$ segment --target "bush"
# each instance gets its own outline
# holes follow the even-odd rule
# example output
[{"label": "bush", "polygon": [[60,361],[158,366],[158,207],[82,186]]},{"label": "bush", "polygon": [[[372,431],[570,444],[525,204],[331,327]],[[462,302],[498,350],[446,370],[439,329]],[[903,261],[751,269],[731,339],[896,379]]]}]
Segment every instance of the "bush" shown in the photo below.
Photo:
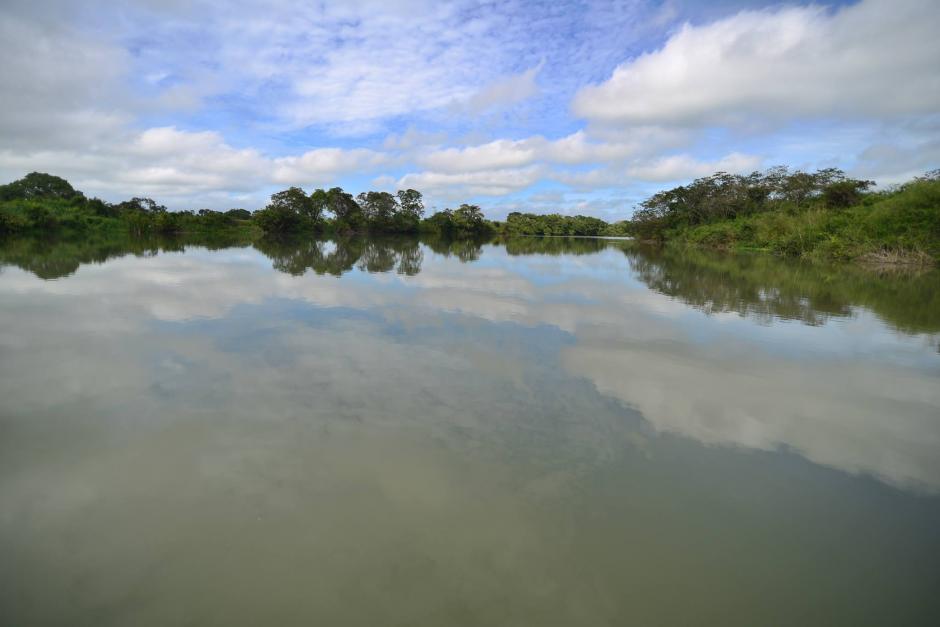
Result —
[{"label": "bush", "polygon": [[846,208],[857,204],[861,202],[864,191],[874,184],[872,181],[848,180],[844,180],[832,184],[826,187],[823,192],[823,201],[826,207],[831,208]]},{"label": "bush", "polygon": [[285,233],[300,230],[304,224],[304,220],[300,214],[284,207],[276,206],[269,206],[266,208],[255,212],[253,216],[254,221],[267,233]]}]

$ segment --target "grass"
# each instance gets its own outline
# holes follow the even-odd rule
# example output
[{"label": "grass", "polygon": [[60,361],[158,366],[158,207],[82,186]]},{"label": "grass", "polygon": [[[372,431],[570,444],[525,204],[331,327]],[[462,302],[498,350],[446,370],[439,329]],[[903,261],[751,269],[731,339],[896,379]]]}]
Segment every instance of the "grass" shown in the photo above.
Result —
[{"label": "grass", "polygon": [[762,250],[785,256],[832,260],[856,260],[867,263],[882,264],[932,265],[940,261],[940,180],[914,181],[895,191],[868,194],[859,205],[844,209],[830,209],[820,205],[801,210],[785,210],[768,212],[686,228],[673,233],[670,241],[726,250]]}]

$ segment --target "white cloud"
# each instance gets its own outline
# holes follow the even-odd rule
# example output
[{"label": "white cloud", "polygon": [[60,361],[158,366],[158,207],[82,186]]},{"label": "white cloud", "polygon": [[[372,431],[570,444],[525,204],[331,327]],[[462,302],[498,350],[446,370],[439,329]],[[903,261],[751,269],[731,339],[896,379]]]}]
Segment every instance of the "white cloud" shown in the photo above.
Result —
[{"label": "white cloud", "polygon": [[663,157],[647,163],[630,167],[628,171],[632,177],[647,181],[670,181],[685,180],[705,176],[720,171],[735,173],[747,173],[759,168],[762,160],[757,156],[738,153],[732,153],[716,161],[704,161],[698,160],[688,155],[676,155]]},{"label": "white cloud", "polygon": [[321,148],[309,151],[299,156],[280,157],[274,160],[273,180],[278,183],[301,185],[312,183],[325,183],[335,179],[339,175],[353,172],[370,171],[389,162],[389,156],[383,153],[365,149]]},{"label": "white cloud", "polygon": [[384,153],[361,149],[320,148],[295,156],[271,158],[254,149],[233,148],[216,132],[189,132],[170,127],[158,127],[138,133],[123,132],[115,137],[113,142],[85,150],[33,151],[0,151],[0,172],[12,180],[31,170],[46,170],[67,178],[79,189],[114,201],[130,195],[150,195],[167,202],[173,208],[192,208],[194,204],[221,208],[245,201],[261,207],[267,196],[260,191],[273,185],[299,185],[326,184],[345,174],[372,171],[389,160]]},{"label": "white cloud", "polygon": [[539,166],[529,166],[522,168],[509,168],[471,172],[451,173],[429,171],[405,174],[398,182],[399,188],[413,188],[443,195],[451,198],[459,196],[474,195],[497,196],[508,194],[530,187],[543,177],[543,169]]},{"label": "white cloud", "polygon": [[688,154],[671,155],[648,160],[635,160],[623,167],[604,167],[587,171],[570,173],[562,172],[556,175],[557,180],[580,189],[588,189],[612,187],[617,188],[641,181],[650,182],[670,182],[685,181],[704,176],[720,171],[735,173],[749,173],[760,167],[763,161],[759,156],[737,153],[731,153],[717,160],[700,160]]},{"label": "white cloud", "polygon": [[466,101],[465,105],[470,111],[481,112],[496,107],[511,105],[528,99],[536,95],[539,91],[536,78],[543,65],[541,62],[538,66],[529,69],[519,74],[501,78],[491,83],[483,88]]},{"label": "white cloud", "polygon": [[615,141],[592,141],[585,131],[579,131],[555,140],[551,140],[538,136],[517,140],[499,139],[487,143],[459,148],[451,147],[417,155],[415,159],[417,163],[432,170],[451,173],[460,172],[470,172],[524,166],[539,162],[575,165],[602,162],[615,162],[639,155],[654,153],[668,144],[670,133],[660,133],[651,129],[636,129],[635,133],[625,134]]},{"label": "white cloud", "polygon": [[425,155],[418,155],[417,160],[419,164],[437,171],[446,173],[473,172],[502,168],[518,167],[530,164],[539,156],[530,140],[515,141],[511,140],[497,140],[486,144],[461,148],[450,148],[432,152]]},{"label": "white cloud", "polygon": [[623,63],[605,83],[584,88],[573,101],[574,112],[594,122],[617,124],[660,124],[701,125],[739,122],[753,116],[785,120],[805,116],[888,116],[934,113],[940,105],[940,72],[936,70],[940,52],[940,12],[932,0],[865,0],[856,5],[832,11],[816,6],[745,12],[702,26],[685,25],[660,49]]}]

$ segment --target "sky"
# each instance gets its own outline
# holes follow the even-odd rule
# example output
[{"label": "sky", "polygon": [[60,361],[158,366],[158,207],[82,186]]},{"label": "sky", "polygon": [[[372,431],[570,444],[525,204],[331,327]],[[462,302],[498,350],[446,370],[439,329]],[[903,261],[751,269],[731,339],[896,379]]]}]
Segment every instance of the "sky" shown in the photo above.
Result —
[{"label": "sky", "polygon": [[940,167],[940,8],[937,0],[877,0],[805,4],[710,0],[511,1],[357,0],[318,3],[282,0],[4,0],[0,9],[0,181],[11,181],[35,170],[63,176],[88,195],[114,201],[146,195],[173,209],[263,207],[272,192],[289,187],[342,187],[348,191],[419,189],[430,211],[474,202],[497,220],[511,211],[578,213],[614,220],[629,217],[637,203],[655,192],[719,170],[744,173],[780,164],[807,169],[836,167],[887,186]]}]

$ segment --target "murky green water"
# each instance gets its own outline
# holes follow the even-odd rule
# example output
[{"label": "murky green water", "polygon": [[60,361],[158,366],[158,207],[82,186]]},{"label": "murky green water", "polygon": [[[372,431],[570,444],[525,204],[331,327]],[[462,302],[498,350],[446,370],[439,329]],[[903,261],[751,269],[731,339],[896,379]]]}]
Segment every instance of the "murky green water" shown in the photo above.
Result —
[{"label": "murky green water", "polygon": [[930,625],[940,613],[940,280],[937,273],[883,274],[782,262],[773,258],[668,253],[597,240],[526,239],[501,244],[447,243],[399,239],[208,248],[143,242],[7,243],[0,247],[0,481],[0,625]]}]

